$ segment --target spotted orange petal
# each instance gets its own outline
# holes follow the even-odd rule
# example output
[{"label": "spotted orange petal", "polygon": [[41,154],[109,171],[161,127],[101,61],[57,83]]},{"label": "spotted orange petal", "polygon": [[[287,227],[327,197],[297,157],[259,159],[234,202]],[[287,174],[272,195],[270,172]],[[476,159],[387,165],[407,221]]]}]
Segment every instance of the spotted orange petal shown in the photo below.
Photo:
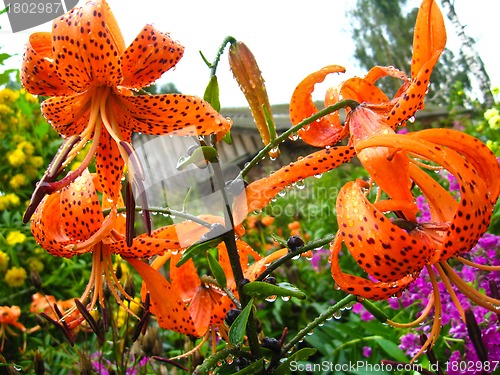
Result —
[{"label": "spotted orange petal", "polygon": [[342,241],[343,237],[337,236],[334,242],[331,246],[331,270],[333,278],[337,287],[349,293],[365,298],[375,300],[384,300],[394,295],[396,295],[407,287],[415,280],[414,276],[407,275],[400,279],[393,282],[382,282],[374,281],[357,276],[345,273],[341,271],[339,261],[339,254],[342,249]]},{"label": "spotted orange petal", "polygon": [[22,83],[27,91],[35,95],[43,95],[47,96],[58,95],[69,95],[73,93],[71,89],[67,87],[57,74],[56,66],[52,58],[52,40],[51,33],[47,32],[38,32],[30,35],[23,58],[22,68],[20,74]]},{"label": "spotted orange petal", "polygon": [[351,254],[361,268],[378,280],[386,282],[394,282],[409,274],[418,272],[426,265],[435,249],[435,246],[428,237],[412,232],[408,233],[391,222],[382,212],[369,202],[362,190],[360,183],[356,181],[347,183],[338,194],[336,208],[340,234]]},{"label": "spotted orange petal", "polygon": [[[292,96],[290,106],[290,118],[293,125],[300,123],[303,120],[317,113],[318,110],[312,99],[312,94],[315,84],[323,82],[327,75],[331,73],[341,73],[345,72],[345,68],[337,65],[331,65],[311,74],[300,83],[295,90]],[[300,136],[304,142],[317,147],[323,147],[336,144],[346,135],[346,130],[340,123],[338,115],[331,115],[327,118],[322,118],[299,131]]]},{"label": "spotted orange petal", "polygon": [[35,212],[32,218],[31,227],[34,237],[41,246],[54,256],[70,257],[78,253],[90,251],[87,249],[83,249],[77,252],[72,250],[71,246],[92,236],[102,227],[103,219],[100,204],[89,172],[85,171],[74,182],[60,191],[45,197]]},{"label": "spotted orange petal", "polygon": [[403,85],[409,81],[409,80],[405,73],[398,69],[394,67],[388,66],[373,66],[368,72],[363,79],[367,82],[373,84],[380,79],[388,76],[403,80]]},{"label": "spotted orange petal", "polygon": [[127,258],[127,260],[137,271],[143,279],[151,298],[151,311],[157,318],[158,325],[163,328],[198,337],[202,336],[205,332],[201,332],[196,328],[186,304],[180,297],[176,289],[155,269],[140,260],[132,258]]},{"label": "spotted orange petal", "polygon": [[388,97],[376,86],[372,83],[365,79],[357,77],[355,77],[347,80],[343,83],[340,92],[343,99],[351,99],[363,104],[365,102],[372,104],[377,104],[388,103],[389,101]]},{"label": "spotted orange petal", "polygon": [[315,152],[288,165],[281,168],[277,171],[269,176],[253,182],[246,187],[245,193],[240,194],[236,200],[234,206],[234,212],[235,222],[240,222],[246,217],[248,213],[256,210],[260,210],[269,204],[270,201],[285,187],[309,177],[327,172],[350,160],[355,154],[354,149],[349,146],[332,147]]},{"label": "spotted orange petal", "polygon": [[393,108],[387,119],[389,124],[392,128],[413,116],[416,111],[423,108],[423,101],[429,86],[431,73],[446,44],[446,31],[442,14],[439,8],[434,0],[424,0],[420,8],[417,17],[414,34],[412,63],[411,68],[412,83],[398,101]]},{"label": "spotted orange petal", "polygon": [[155,135],[169,134],[172,135],[204,135],[220,133],[224,134],[231,128],[231,122],[222,116],[216,111],[206,102],[198,97],[178,94],[149,95],[131,96],[121,94],[117,94],[121,100],[121,103],[126,112],[125,116],[129,117],[129,124],[132,125],[132,131]]},{"label": "spotted orange petal", "polygon": [[92,2],[88,2],[81,7],[75,7],[69,12],[54,20],[52,29],[54,57],[58,74],[68,87],[77,92],[84,92],[91,84],[101,84],[109,86],[117,86],[122,79],[118,61],[121,54],[125,48],[124,41],[116,21],[106,1],[98,0]]},{"label": "spotted orange petal", "polygon": [[121,85],[126,87],[139,89],[148,85],[160,78],[163,73],[175,66],[182,56],[184,51],[184,47],[172,39],[169,34],[158,31],[151,25],[146,25],[131,44],[120,57],[120,62],[123,78]]},{"label": "spotted orange petal", "polygon": [[124,165],[124,161],[121,155],[118,147],[116,143],[108,132],[104,130],[101,134],[98,147],[95,155],[96,169],[101,191],[105,194],[108,199],[113,200],[118,199],[121,187],[121,180],[123,176]]},{"label": "spotted orange petal", "polygon": [[58,133],[66,137],[76,135],[82,134],[89,122],[91,98],[91,92],[83,92],[85,93],[61,97],[62,96],[57,96],[46,99],[41,106],[42,112],[47,121],[51,124]]},{"label": "spotted orange petal", "polygon": [[[390,135],[392,136],[375,136],[361,143],[360,148],[371,145],[398,147],[423,159],[431,161],[442,166],[457,178],[461,191],[461,198],[443,242],[441,250],[437,257],[440,261],[465,251],[469,251],[477,242],[487,229],[491,218],[493,207],[498,197],[499,165],[494,155],[485,146],[481,147],[478,142],[471,141],[474,148],[467,147],[469,143],[465,142],[460,148],[454,141],[443,140],[442,142],[451,147],[444,147],[439,143],[433,143],[416,136]],[[433,129],[431,134],[444,136],[453,134],[452,139],[456,140],[459,136],[457,131]],[[489,173],[494,191],[492,195],[481,175]],[[476,169],[474,164],[482,165],[480,174]],[[468,149],[463,156],[458,151]],[[489,172],[485,165],[491,166]],[[473,137],[468,136],[464,138],[468,140]],[[443,204],[436,201],[437,205]]]}]

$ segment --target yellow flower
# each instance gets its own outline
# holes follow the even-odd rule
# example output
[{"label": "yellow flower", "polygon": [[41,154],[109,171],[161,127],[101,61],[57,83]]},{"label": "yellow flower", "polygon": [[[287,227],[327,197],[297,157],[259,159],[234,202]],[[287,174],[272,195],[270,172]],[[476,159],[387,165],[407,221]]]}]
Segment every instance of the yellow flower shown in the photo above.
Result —
[{"label": "yellow flower", "polygon": [[34,152],[35,148],[33,144],[27,141],[23,141],[17,145],[17,149],[19,149],[26,153],[28,155],[32,155]]},{"label": "yellow flower", "polygon": [[15,206],[19,205],[20,201],[19,197],[13,193],[11,193],[4,195],[0,195],[0,211],[8,209],[14,206]]},{"label": "yellow flower", "polygon": [[488,122],[491,128],[491,129],[496,130],[500,129],[500,114],[497,114],[489,119]]},{"label": "yellow flower", "polygon": [[494,108],[490,108],[484,112],[484,117],[488,122],[492,117],[497,116],[500,114],[498,109]]},{"label": "yellow flower", "polygon": [[21,267],[13,267],[7,271],[5,275],[5,282],[11,287],[19,287],[23,285],[24,284],[27,277],[27,273],[25,269]]},{"label": "yellow flower", "polygon": [[8,255],[5,252],[1,251],[0,252],[0,271],[2,272],[7,269],[8,263],[10,259]]},{"label": "yellow flower", "polygon": [[38,168],[39,168],[44,165],[44,162],[43,157],[39,156],[32,156],[34,157],[30,158],[30,163],[33,167]]},{"label": "yellow flower", "polygon": [[8,88],[4,88],[6,89],[0,90],[0,101],[3,102],[12,102],[17,100],[19,96],[19,94],[18,92]]},{"label": "yellow flower", "polygon": [[43,262],[39,260],[40,259],[34,257],[30,257],[29,259],[28,257],[27,264],[28,264],[30,269],[35,271],[39,273],[43,271],[44,267],[44,266]]},{"label": "yellow flower", "polygon": [[15,167],[23,165],[26,162],[27,158],[25,153],[20,149],[17,149],[13,151],[8,155],[8,160],[9,164]]},{"label": "yellow flower", "polygon": [[23,186],[27,184],[27,180],[25,175],[23,174],[15,174],[17,175],[13,176],[9,182],[9,184],[14,190],[18,189]]},{"label": "yellow flower", "polygon": [[489,140],[486,141],[486,145],[496,156],[500,150],[500,148],[498,142]]},{"label": "yellow flower", "polygon": [[0,104],[0,115],[4,115],[8,116],[13,114],[14,112],[10,107],[4,104]]},{"label": "yellow flower", "polygon": [[12,231],[7,235],[6,240],[7,244],[11,246],[14,246],[15,244],[22,243],[26,240],[26,235],[25,235],[19,231]]}]

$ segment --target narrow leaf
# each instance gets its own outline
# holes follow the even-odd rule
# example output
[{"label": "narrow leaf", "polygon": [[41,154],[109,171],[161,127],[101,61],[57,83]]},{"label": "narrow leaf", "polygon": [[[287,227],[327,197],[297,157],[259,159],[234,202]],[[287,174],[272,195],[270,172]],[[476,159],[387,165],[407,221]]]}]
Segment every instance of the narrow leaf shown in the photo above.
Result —
[{"label": "narrow leaf", "polygon": [[235,320],[231,326],[228,335],[230,344],[234,346],[238,346],[243,342],[246,332],[246,328],[248,320],[251,310],[253,306],[253,299],[251,299]]},{"label": "narrow leaf", "polygon": [[217,76],[213,75],[210,80],[205,91],[204,96],[204,100],[208,102],[215,110],[219,112],[221,108],[219,96],[219,87],[218,83]]},{"label": "narrow leaf", "polygon": [[231,375],[252,375],[265,374],[264,359],[262,358],[257,361],[253,363],[241,370]]},{"label": "narrow leaf", "polygon": [[279,296],[290,297],[294,297],[303,300],[307,298],[306,294],[293,285],[289,283],[285,282],[279,283],[276,285],[265,282],[258,281],[254,281],[243,286],[243,292],[249,296],[266,297],[274,295]]},{"label": "narrow leaf", "polygon": [[302,348],[294,353],[284,362],[272,373],[275,375],[280,375],[291,374],[291,362],[296,362],[306,360],[311,356],[315,354],[317,350],[313,348]]},{"label": "narrow leaf", "polygon": [[208,263],[211,271],[215,278],[219,286],[219,287],[224,288],[223,289],[227,287],[227,279],[224,270],[220,264],[213,255],[209,252],[206,253]]},{"label": "narrow leaf", "polygon": [[221,238],[214,238],[212,240],[200,243],[196,243],[191,246],[184,252],[182,256],[177,263],[175,267],[180,267],[186,262],[197,254],[212,248],[216,247],[222,240]]}]

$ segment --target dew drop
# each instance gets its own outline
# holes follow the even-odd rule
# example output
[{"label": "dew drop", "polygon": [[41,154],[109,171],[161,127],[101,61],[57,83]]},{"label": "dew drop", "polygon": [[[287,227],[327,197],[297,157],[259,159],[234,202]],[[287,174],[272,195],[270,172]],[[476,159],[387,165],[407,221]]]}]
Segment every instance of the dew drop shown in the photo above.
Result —
[{"label": "dew drop", "polygon": [[337,319],[337,320],[341,319],[342,315],[341,311],[337,310],[339,311],[334,312],[333,314],[333,318]]},{"label": "dew drop", "polygon": [[290,296],[281,296],[281,299],[286,302],[290,300]]},{"label": "dew drop", "polygon": [[272,296],[268,296],[268,297],[264,299],[268,302],[275,302],[277,298],[277,296],[275,295],[270,295]]}]

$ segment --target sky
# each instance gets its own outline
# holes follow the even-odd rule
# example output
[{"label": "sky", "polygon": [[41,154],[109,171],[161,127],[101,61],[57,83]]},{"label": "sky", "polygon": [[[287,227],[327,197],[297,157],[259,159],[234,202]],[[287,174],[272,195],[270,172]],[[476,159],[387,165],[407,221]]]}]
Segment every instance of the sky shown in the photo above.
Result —
[{"label": "sky", "polygon": [[[346,9],[354,5],[354,0],[260,0],[246,1],[222,0],[210,1],[194,0],[182,1],[160,0],[107,0],[122,30],[126,43],[131,42],[145,24],[152,23],[159,31],[169,32],[171,36],[185,46],[184,56],[175,68],[164,74],[159,83],[172,82],[182,93],[202,96],[209,79],[210,72],[200,56],[200,50],[208,60],[212,61],[224,38],[229,35],[246,44],[252,51],[263,74],[271,104],[288,103],[297,84],[309,74],[327,65],[338,64],[347,68],[344,78],[363,75],[365,70],[359,69],[353,56],[354,47],[350,39],[349,20],[345,15]],[[476,40],[476,48],[484,62],[494,86],[500,86],[498,27],[497,0],[455,0],[455,8],[467,34]],[[19,67],[23,49],[29,35],[35,31],[50,31],[52,25],[48,23],[32,29],[13,34],[9,30],[7,15],[0,16],[0,45],[5,52],[19,54],[6,62],[9,67]],[[217,74],[220,86],[221,106],[226,107],[246,106],[246,101],[229,69],[226,50],[219,65]],[[315,87],[314,99],[322,99],[326,88],[340,78],[334,77]],[[459,45],[453,29],[448,23],[448,47],[456,51]],[[420,0],[408,0],[408,6],[418,7]]]}]

